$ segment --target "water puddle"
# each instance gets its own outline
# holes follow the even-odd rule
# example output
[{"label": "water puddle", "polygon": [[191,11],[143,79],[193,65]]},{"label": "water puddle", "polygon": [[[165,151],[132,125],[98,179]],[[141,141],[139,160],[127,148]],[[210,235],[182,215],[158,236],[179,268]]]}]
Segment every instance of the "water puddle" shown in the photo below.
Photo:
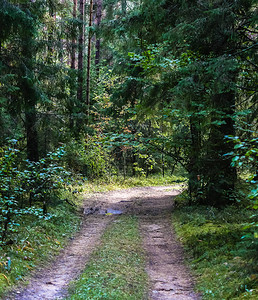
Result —
[{"label": "water puddle", "polygon": [[108,208],[110,209],[101,210],[100,209],[99,214],[104,215],[121,215],[123,212],[120,210],[114,209]]},{"label": "water puddle", "polygon": [[108,208],[110,209],[101,209],[98,207],[92,208],[92,207],[90,208],[85,208],[84,210],[84,214],[87,215],[92,215],[96,214],[105,215],[120,215],[124,212],[123,211],[116,209]]},{"label": "water puddle", "polygon": [[109,209],[107,209],[106,212],[106,214],[112,214],[119,215],[123,213],[121,210]]}]

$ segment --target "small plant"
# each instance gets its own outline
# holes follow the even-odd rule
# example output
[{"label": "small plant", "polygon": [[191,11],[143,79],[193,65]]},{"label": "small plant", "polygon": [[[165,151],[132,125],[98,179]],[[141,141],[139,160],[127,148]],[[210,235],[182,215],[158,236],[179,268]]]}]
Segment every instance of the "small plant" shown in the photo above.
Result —
[{"label": "small plant", "polygon": [[10,232],[15,232],[19,225],[16,221],[16,217],[22,212],[18,205],[22,198],[25,191],[21,185],[21,181],[22,173],[18,170],[17,166],[17,162],[19,151],[15,147],[17,140],[11,140],[9,146],[1,149],[0,166],[0,217],[1,215],[0,224],[0,236],[1,234],[0,247],[6,240]]},{"label": "small plant", "polygon": [[55,152],[48,153],[48,155],[37,162],[26,161],[26,173],[27,189],[30,194],[29,200],[29,204],[31,207],[33,203],[41,203],[43,209],[43,213],[46,214],[48,205],[53,199],[57,199],[61,190],[63,189],[69,180],[71,173],[67,171],[61,166],[59,164],[60,159],[62,158],[65,153],[64,148],[60,148]]},{"label": "small plant", "polygon": [[93,179],[105,176],[110,168],[109,163],[111,159],[108,155],[107,149],[103,147],[102,143],[103,143],[101,136],[96,135],[91,137],[89,136],[84,142],[73,141],[67,145],[65,156],[64,154],[64,159],[67,164],[69,169],[73,170],[75,172],[80,174],[86,178]]},{"label": "small plant", "polygon": [[4,245],[11,241],[11,234],[17,231],[20,225],[19,220],[22,215],[31,214],[40,217],[49,218],[50,216],[47,212],[47,207],[52,200],[58,198],[58,193],[64,188],[67,181],[65,180],[70,174],[62,167],[58,165],[58,162],[65,152],[61,147],[56,152],[50,153],[44,158],[37,162],[32,162],[27,160],[23,160],[18,149],[17,140],[11,140],[8,145],[0,150],[0,232],[0,245]]},{"label": "small plant", "polygon": [[[249,175],[246,181],[251,187],[249,192],[247,196],[250,202],[249,206],[253,208],[256,212],[258,208],[258,168],[257,164],[258,158],[258,138],[254,137],[249,139],[241,139],[237,136],[227,136],[227,138],[235,144],[233,152],[226,154],[232,156],[232,165],[238,167],[242,170],[248,171]],[[258,238],[258,231],[257,233],[258,224],[257,213],[254,213],[250,218],[249,222],[245,224],[244,229],[245,230],[249,229],[249,233],[245,234],[244,238],[249,238],[253,237],[256,241]]]}]

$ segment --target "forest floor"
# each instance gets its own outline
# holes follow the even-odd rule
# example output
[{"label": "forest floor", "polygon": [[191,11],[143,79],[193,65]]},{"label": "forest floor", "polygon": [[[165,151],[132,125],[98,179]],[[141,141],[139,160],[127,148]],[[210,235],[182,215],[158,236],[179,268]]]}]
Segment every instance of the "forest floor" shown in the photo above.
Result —
[{"label": "forest floor", "polygon": [[142,238],[144,251],[146,255],[146,269],[149,279],[149,290],[147,298],[155,300],[177,300],[199,299],[198,295],[194,293],[194,281],[184,263],[184,255],[183,250],[179,242],[176,238],[171,223],[171,213],[174,203],[173,199],[179,192],[181,186],[171,186],[167,187],[146,187],[134,188],[103,193],[98,193],[85,201],[84,206],[84,214],[80,231],[71,241],[70,243],[55,260],[35,272],[29,284],[26,288],[18,288],[5,299],[27,300],[34,299],[62,299],[68,295],[68,287],[70,282],[76,279],[85,267],[93,251],[99,245],[101,236],[107,227],[118,218],[120,214],[127,215],[134,215],[139,219],[140,231]]}]

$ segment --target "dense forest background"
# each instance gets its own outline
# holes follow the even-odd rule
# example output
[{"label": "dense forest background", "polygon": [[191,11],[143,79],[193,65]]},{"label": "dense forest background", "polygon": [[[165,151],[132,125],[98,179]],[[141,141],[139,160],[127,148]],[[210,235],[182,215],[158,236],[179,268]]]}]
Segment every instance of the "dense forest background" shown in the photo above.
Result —
[{"label": "dense forest background", "polygon": [[[49,205],[57,205],[59,189],[66,188],[73,178],[87,180],[101,177],[122,176],[148,176],[152,174],[172,174],[176,172],[188,177],[188,203],[220,207],[235,203],[257,209],[258,184],[257,91],[257,8],[252,0],[225,1],[221,0],[208,1],[138,0],[131,1],[103,0],[19,0],[0,0],[0,122],[1,126],[0,143],[0,222],[1,246],[9,242],[9,233],[17,229],[17,217],[27,214],[47,215]],[[254,230],[258,220],[252,219],[249,227]]]}]

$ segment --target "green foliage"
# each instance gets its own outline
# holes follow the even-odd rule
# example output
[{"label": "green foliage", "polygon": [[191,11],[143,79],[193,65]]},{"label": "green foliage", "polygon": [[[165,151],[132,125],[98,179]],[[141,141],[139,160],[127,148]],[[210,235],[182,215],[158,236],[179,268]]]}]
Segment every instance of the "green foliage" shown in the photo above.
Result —
[{"label": "green foliage", "polygon": [[31,203],[38,201],[44,203],[45,207],[52,199],[57,199],[59,195],[60,190],[64,189],[67,183],[69,184],[71,173],[65,170],[63,166],[60,166],[60,162],[65,153],[64,148],[58,148],[55,152],[51,152],[47,154],[46,158],[43,158],[36,162],[27,161],[27,165],[25,167],[26,171],[26,180],[28,187],[29,192],[32,194]]},{"label": "green foliage", "polygon": [[12,140],[9,145],[1,150],[0,163],[0,213],[1,217],[0,228],[0,232],[1,238],[0,245],[6,243],[8,239],[12,239],[11,233],[17,232],[20,225],[18,221],[22,215],[32,214],[41,218],[47,219],[51,217],[47,212],[48,205],[57,199],[61,189],[64,189],[67,182],[66,177],[71,174],[58,165],[58,162],[64,154],[64,150],[61,148],[54,153],[49,153],[45,159],[42,159],[38,162],[23,161],[19,150],[17,150],[16,140]]},{"label": "green foliage", "polygon": [[66,149],[65,160],[69,168],[73,170],[77,173],[85,177],[85,179],[89,178],[90,179],[101,178],[99,177],[107,176],[111,172],[111,168],[110,160],[109,151],[103,144],[103,139],[99,134],[94,136],[88,136],[84,142],[80,142],[74,141],[68,144]]},{"label": "green foliage", "polygon": [[[236,200],[232,195],[236,181],[236,171],[229,158],[223,155],[233,150],[234,144],[225,142],[224,135],[234,135],[235,131],[234,125],[235,119],[234,113],[242,109],[236,105],[247,96],[253,96],[255,92],[255,71],[256,67],[254,49],[256,47],[254,35],[256,30],[252,20],[255,16],[254,1],[228,1],[227,2],[215,1],[208,3],[177,1],[143,1],[141,6],[136,9],[133,15],[129,15],[128,19],[133,18],[132,28],[126,32],[130,37],[134,37],[135,43],[126,48],[127,39],[122,50],[128,49],[127,53],[118,55],[119,63],[123,68],[116,68],[124,80],[114,94],[114,102],[121,106],[123,100],[123,108],[130,105],[131,109],[135,107],[137,113],[135,119],[141,119],[141,124],[149,125],[150,131],[141,130],[145,136],[150,138],[148,148],[153,150],[153,141],[150,136],[159,135],[160,139],[154,142],[157,152],[163,152],[166,157],[172,156],[173,160],[185,167],[189,174],[189,194],[192,201],[213,205],[222,206]],[[245,21],[245,25],[239,27],[236,21],[240,18]],[[165,108],[167,113],[162,115]],[[178,112],[172,116],[174,111]]]},{"label": "green foliage", "polygon": [[[17,227],[19,225],[13,217],[21,213],[18,207],[18,203],[25,191],[19,181],[20,181],[21,174],[16,167],[18,150],[11,146],[1,150],[0,169],[0,214],[1,218],[0,225],[0,233],[1,237],[0,246],[4,242],[8,235],[8,232],[15,232]],[[13,145],[16,141],[12,141]]]},{"label": "green foliage", "polygon": [[[257,99],[256,95],[257,67],[256,59],[257,37],[257,9],[253,0],[224,1],[146,0],[125,1],[111,0],[103,1],[103,21],[101,26],[85,27],[85,36],[96,33],[96,40],[101,41],[102,65],[91,68],[91,92],[90,107],[86,107],[77,92],[79,78],[77,66],[79,34],[82,23],[72,1],[14,1],[0,0],[0,152],[0,222],[1,248],[13,242],[26,246],[19,237],[26,230],[25,221],[30,219],[47,228],[55,228],[53,221],[58,222],[54,208],[58,208],[62,191],[68,182],[78,175],[84,179],[92,179],[99,183],[98,190],[113,189],[122,183],[124,187],[139,185],[170,184],[185,177],[167,176],[168,172],[187,172],[189,202],[210,205],[210,216],[192,213],[196,220],[190,218],[191,209],[184,217],[194,226],[198,225],[196,233],[204,236],[214,248],[214,253],[210,252],[208,241],[196,242],[197,236],[189,237],[193,246],[200,243],[203,249],[199,248],[194,253],[201,262],[206,256],[212,259],[219,252],[217,243],[227,237],[230,245],[221,248],[229,252],[238,244],[239,233],[243,237],[242,242],[250,251],[257,242],[257,214],[249,220],[249,212],[242,208],[247,220],[240,226],[223,224],[224,217],[229,223],[228,214],[220,218],[220,212],[213,209],[213,205],[222,207],[239,199],[235,196],[237,172],[249,173],[248,183],[251,188],[248,196],[250,205],[257,211],[257,142],[253,128],[257,127]],[[0,272],[9,271],[14,261],[1,254],[3,268]],[[236,129],[237,115],[243,114],[246,130]],[[247,289],[247,297],[251,295],[252,284],[247,280],[239,290]],[[205,293],[218,299],[222,298],[213,288],[206,288]],[[6,138],[20,140],[19,148],[13,144],[7,146]],[[86,192],[91,192],[96,188],[87,180]],[[222,294],[234,298],[231,286],[227,294],[222,287]],[[52,151],[63,144],[67,145],[66,152],[61,148],[56,152]],[[212,217],[213,213],[221,222],[221,228]],[[163,178],[153,176],[161,172],[165,174]],[[67,166],[72,173],[66,172],[62,165]],[[25,150],[30,161],[24,161]],[[64,156],[64,160],[61,164],[59,159]],[[243,113],[249,109],[249,116]],[[218,288],[225,281],[221,279]],[[139,177],[128,178],[131,174]],[[212,239],[213,233],[218,241]],[[26,253],[27,258],[34,255]]]},{"label": "green foliage", "polygon": [[232,207],[226,207],[220,210],[210,207],[201,206],[197,207],[181,207],[174,211],[172,219],[177,233],[185,248],[189,258],[188,259],[197,277],[197,289],[203,294],[202,299],[256,299],[258,294],[257,281],[257,256],[256,256],[258,244],[251,240],[241,238],[243,234],[243,225],[249,217],[253,214],[252,210],[245,210],[241,208]]},{"label": "green foliage", "polygon": [[[75,61],[78,57],[78,43],[81,25],[78,12],[71,1],[24,1],[20,2],[1,0],[0,13],[1,39],[0,60],[0,92],[1,112],[0,123],[3,127],[0,144],[4,145],[6,137],[24,138],[27,142],[27,153],[30,160],[36,161],[63,143],[70,144],[67,159],[72,169],[89,178],[120,172],[125,176],[137,173],[163,172],[174,169],[179,164],[187,170],[189,179],[189,192],[191,200],[218,206],[230,201],[236,179],[235,169],[224,154],[232,150],[232,144],[225,142],[224,135],[234,135],[234,112],[242,110],[240,103],[245,102],[256,112],[255,99],[255,51],[256,43],[255,22],[256,12],[253,1],[246,0],[222,2],[218,0],[207,3],[195,1],[131,1],[130,5],[124,1],[103,1],[104,12],[101,26],[85,27],[85,38],[88,33],[96,35],[101,44],[102,63],[91,68],[91,96],[89,109],[78,95],[78,72]],[[240,18],[244,23],[238,24]],[[109,146],[106,139],[109,135]]]},{"label": "green foliage", "polygon": [[[249,172],[250,174],[247,179],[247,183],[249,183],[250,187],[250,191],[247,196],[250,202],[248,206],[253,208],[255,213],[250,218],[250,222],[245,225],[244,229],[252,229],[250,233],[243,236],[246,238],[251,238],[258,239],[258,234],[257,230],[258,224],[258,217],[256,212],[258,208],[258,168],[257,164],[258,158],[258,138],[254,137],[243,139],[237,136],[227,136],[226,138],[233,142],[235,146],[234,147],[234,151],[225,155],[232,157],[232,164],[239,167],[242,172]],[[253,136],[256,133],[252,132],[252,133]],[[251,232],[254,231],[253,235]]]},{"label": "green foliage", "polygon": [[138,299],[142,299],[146,296],[147,278],[144,268],[144,255],[139,234],[138,221],[135,217],[119,217],[115,222],[104,234],[101,245],[95,252],[91,260],[81,276],[71,289],[70,296],[66,299]]}]

